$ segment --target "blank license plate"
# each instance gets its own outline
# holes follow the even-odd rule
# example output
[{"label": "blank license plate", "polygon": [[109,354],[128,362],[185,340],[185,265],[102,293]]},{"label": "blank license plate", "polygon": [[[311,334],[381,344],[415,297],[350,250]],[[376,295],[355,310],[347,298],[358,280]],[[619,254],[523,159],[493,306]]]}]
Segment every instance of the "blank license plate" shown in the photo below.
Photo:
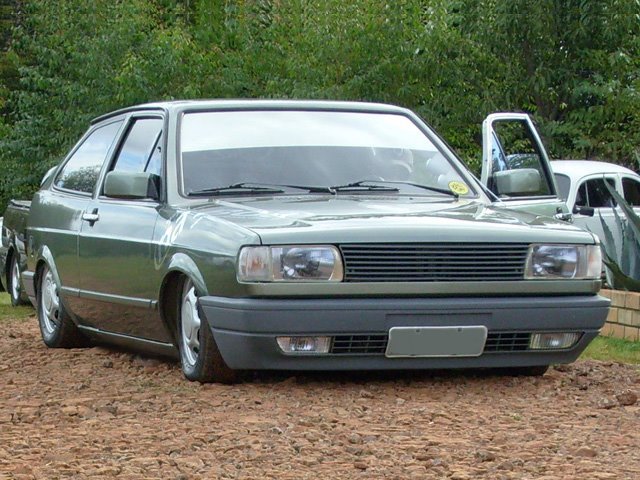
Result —
[{"label": "blank license plate", "polygon": [[385,355],[389,357],[472,357],[482,355],[487,335],[487,328],[483,326],[458,326],[448,327],[394,327],[389,330],[388,344]]}]

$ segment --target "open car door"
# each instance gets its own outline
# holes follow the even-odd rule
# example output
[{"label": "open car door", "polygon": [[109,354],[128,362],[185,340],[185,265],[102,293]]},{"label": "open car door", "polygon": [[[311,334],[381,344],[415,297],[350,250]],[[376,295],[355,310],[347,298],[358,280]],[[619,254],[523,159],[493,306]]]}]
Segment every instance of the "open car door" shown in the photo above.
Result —
[{"label": "open car door", "polygon": [[481,181],[488,188],[509,208],[552,217],[570,222],[572,217],[565,202],[559,196],[552,169],[541,139],[529,115],[522,113],[495,113],[488,116],[483,123],[483,157]]}]

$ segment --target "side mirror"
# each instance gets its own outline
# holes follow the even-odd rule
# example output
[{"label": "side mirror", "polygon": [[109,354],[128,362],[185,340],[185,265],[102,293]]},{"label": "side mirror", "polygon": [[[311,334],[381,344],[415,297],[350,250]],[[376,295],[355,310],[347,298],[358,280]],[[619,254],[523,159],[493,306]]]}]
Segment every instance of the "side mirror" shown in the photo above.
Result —
[{"label": "side mirror", "polygon": [[104,187],[103,194],[108,197],[130,199],[159,199],[160,178],[157,174],[148,173],[112,171],[107,174]]},{"label": "side mirror", "polygon": [[520,169],[498,171],[493,174],[493,179],[498,195],[520,195],[535,194],[539,192],[541,188],[541,177],[539,171],[533,168],[524,168]]},{"label": "side mirror", "polygon": [[578,214],[586,216],[593,217],[596,210],[592,207],[575,205],[573,209],[573,214]]}]

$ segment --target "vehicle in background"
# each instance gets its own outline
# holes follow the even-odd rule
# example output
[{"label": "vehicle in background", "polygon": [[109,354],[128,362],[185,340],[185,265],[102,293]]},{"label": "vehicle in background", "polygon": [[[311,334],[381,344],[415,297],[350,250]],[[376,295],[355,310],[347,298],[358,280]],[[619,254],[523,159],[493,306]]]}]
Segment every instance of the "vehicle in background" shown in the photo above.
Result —
[{"label": "vehicle in background", "polygon": [[8,292],[11,298],[11,303],[15,306],[30,302],[24,290],[21,279],[21,272],[26,269],[25,239],[29,209],[31,201],[12,200],[5,211],[2,223],[0,251],[0,286],[3,290]]},{"label": "vehicle in background", "polygon": [[616,214],[623,220],[624,215],[605,185],[605,181],[618,192],[636,212],[640,214],[640,175],[629,169],[612,163],[596,161],[580,160],[558,160],[550,162],[552,167],[561,198],[566,202],[568,208],[573,214],[573,224],[596,234],[601,239],[605,239],[603,223],[607,226],[614,239],[616,252],[620,251],[622,239],[620,230],[617,226]]}]

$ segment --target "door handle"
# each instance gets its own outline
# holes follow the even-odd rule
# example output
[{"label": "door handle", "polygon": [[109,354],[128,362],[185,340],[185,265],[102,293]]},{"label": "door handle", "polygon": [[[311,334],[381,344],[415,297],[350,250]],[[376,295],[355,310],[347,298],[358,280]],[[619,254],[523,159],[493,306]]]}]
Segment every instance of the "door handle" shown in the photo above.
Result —
[{"label": "door handle", "polygon": [[93,226],[94,223],[99,220],[98,208],[95,208],[92,213],[83,213],[82,218],[83,221],[85,221],[89,222],[90,226]]}]

